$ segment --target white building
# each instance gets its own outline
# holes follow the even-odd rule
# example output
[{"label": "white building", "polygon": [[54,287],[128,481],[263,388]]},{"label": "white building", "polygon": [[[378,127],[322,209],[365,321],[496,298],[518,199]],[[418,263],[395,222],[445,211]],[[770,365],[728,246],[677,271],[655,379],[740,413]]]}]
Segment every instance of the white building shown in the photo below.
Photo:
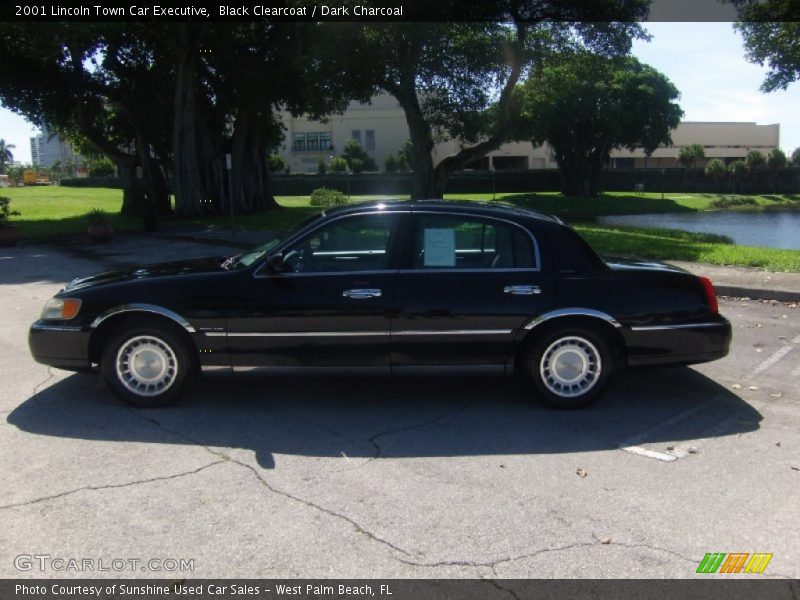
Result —
[{"label": "white building", "polygon": [[[352,102],[343,114],[331,116],[323,122],[310,120],[304,117],[294,118],[288,113],[282,113],[282,122],[286,129],[286,138],[279,152],[293,172],[317,172],[320,157],[327,162],[333,156],[339,156],[349,138],[358,140],[382,171],[387,156],[398,152],[409,138],[408,128],[404,112],[395,99],[387,94],[379,94],[366,104]],[[673,145],[657,148],[649,158],[643,151],[614,150],[611,154],[613,166],[623,168],[678,168],[677,156],[682,146],[696,143],[702,145],[707,159],[719,158],[727,163],[737,159],[743,159],[752,148],[766,154],[779,146],[779,124],[761,125],[751,122],[682,122],[672,133]],[[558,168],[548,146],[534,146],[529,142],[509,142],[470,166],[479,169],[541,169]],[[434,151],[434,163],[458,151],[458,142],[446,141],[436,144]]]}]

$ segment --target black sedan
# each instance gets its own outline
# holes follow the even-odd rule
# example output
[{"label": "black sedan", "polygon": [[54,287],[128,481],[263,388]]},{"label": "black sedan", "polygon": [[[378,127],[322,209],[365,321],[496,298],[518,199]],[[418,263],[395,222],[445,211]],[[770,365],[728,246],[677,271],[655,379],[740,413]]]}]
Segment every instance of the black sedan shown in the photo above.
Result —
[{"label": "black sedan", "polygon": [[692,364],[725,357],[731,340],[731,325],[719,312],[712,282],[665,264],[624,259],[602,260],[578,234],[557,219],[508,206],[470,202],[415,201],[360,204],[328,210],[300,224],[293,232],[239,256],[159,264],[75,280],[49,301],[28,334],[31,351],[37,362],[77,372],[100,370],[111,389],[128,402],[141,406],[164,405],[176,399],[199,371],[337,373],[484,372],[525,375],[543,400],[557,407],[580,407],[600,397],[615,369],[622,366]]}]

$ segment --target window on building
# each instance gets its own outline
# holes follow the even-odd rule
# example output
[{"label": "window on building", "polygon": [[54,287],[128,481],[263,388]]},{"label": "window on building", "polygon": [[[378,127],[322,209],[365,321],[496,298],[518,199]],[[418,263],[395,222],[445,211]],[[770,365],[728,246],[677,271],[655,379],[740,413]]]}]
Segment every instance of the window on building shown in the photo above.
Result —
[{"label": "window on building", "polygon": [[293,133],[293,139],[292,150],[296,152],[302,152],[306,151],[306,140],[305,133]]},{"label": "window on building", "polygon": [[319,149],[324,151],[332,149],[331,133],[327,132],[319,132]]},{"label": "window on building", "polygon": [[365,146],[367,150],[375,150],[375,130],[365,130]]},{"label": "window on building", "polygon": [[315,152],[319,150],[319,134],[316,132],[310,132],[306,134],[306,145],[307,151],[311,152]]},{"label": "window on building", "polygon": [[361,131],[359,130],[352,130],[351,134],[351,138],[356,141],[360,144],[361,142]]}]

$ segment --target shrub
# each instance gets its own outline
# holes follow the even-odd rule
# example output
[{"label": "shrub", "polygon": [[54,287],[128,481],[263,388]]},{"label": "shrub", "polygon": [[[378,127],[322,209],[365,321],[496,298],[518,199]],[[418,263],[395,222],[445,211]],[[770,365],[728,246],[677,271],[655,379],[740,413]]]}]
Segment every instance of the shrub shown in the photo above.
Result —
[{"label": "shrub", "polygon": [[89,176],[94,177],[113,177],[116,173],[116,169],[113,163],[107,158],[104,157],[91,162],[89,166]]},{"label": "shrub", "polygon": [[348,164],[346,160],[342,158],[337,157],[330,160],[328,167],[332,173],[339,173],[346,172],[348,168]]},{"label": "shrub", "polygon": [[327,166],[324,158],[320,157],[318,161],[318,173],[322,175],[325,175],[327,171]]},{"label": "shrub", "polygon": [[18,215],[21,214],[17,211],[12,211],[10,207],[11,202],[10,198],[6,197],[0,197],[0,229],[10,227],[9,217],[13,215]]},{"label": "shrub", "polygon": [[351,158],[348,162],[352,172],[357,174],[362,172],[364,169],[364,161],[359,158]]},{"label": "shrub", "polygon": [[270,154],[267,159],[267,167],[269,172],[275,172],[286,171],[288,168],[288,166],[284,160],[280,155],[276,154]]},{"label": "shrub", "polygon": [[726,167],[723,161],[719,159],[712,159],[707,163],[705,170],[706,175],[717,181],[723,178],[726,173]]},{"label": "shrub", "polygon": [[343,205],[348,203],[348,197],[341,192],[336,190],[323,187],[313,190],[310,197],[310,206],[325,208]]},{"label": "shrub", "polygon": [[752,171],[756,170],[765,166],[766,162],[766,158],[760,151],[756,150],[751,150],[747,155],[745,159],[745,164],[748,171]]},{"label": "shrub", "polygon": [[389,154],[385,159],[384,163],[385,165],[385,169],[387,173],[394,173],[398,172],[402,170],[402,163],[401,158],[393,154]]},{"label": "shrub", "polygon": [[730,173],[734,174],[738,174],[742,173],[746,171],[746,166],[744,160],[735,160],[729,164],[727,168]]},{"label": "shrub", "polygon": [[722,196],[709,204],[709,207],[723,209],[728,208],[757,206],[757,201],[753,198],[742,196],[732,196]]},{"label": "shrub", "polygon": [[91,208],[87,215],[90,224],[95,225],[99,225],[104,224],[108,222],[105,211],[103,209],[95,208]]}]

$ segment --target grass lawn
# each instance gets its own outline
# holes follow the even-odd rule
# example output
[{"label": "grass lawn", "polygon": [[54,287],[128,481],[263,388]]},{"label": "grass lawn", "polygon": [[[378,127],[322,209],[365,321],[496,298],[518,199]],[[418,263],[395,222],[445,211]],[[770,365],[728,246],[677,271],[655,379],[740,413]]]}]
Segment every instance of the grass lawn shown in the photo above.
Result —
[{"label": "grass lawn", "polygon": [[[601,253],[634,255],[648,258],[696,261],[720,264],[759,267],[774,271],[800,271],[800,251],[737,246],[718,236],[663,229],[646,229],[599,225],[588,221],[600,215],[688,212],[713,209],[711,204],[722,196],[717,194],[667,194],[664,200],[659,193],[632,194],[611,192],[598,198],[566,198],[557,193],[542,193],[498,194],[496,199],[556,216],[575,224],[578,231]],[[12,222],[18,225],[24,239],[36,239],[85,233],[88,223],[86,215],[92,207],[105,210],[112,225],[118,231],[142,229],[140,219],[125,217],[118,213],[122,195],[121,190],[102,188],[74,188],[54,186],[1,189],[0,195],[12,198],[12,209],[22,214],[12,217]],[[319,210],[309,206],[309,196],[285,196],[276,198],[285,209],[235,217],[237,226],[244,229],[278,230],[290,228],[293,224]],[[756,204],[749,209],[800,208],[800,195],[773,196],[749,196]],[[211,217],[178,222],[227,227],[229,217]],[[491,194],[448,194],[445,199],[457,199],[491,201]],[[357,196],[352,201],[363,201],[389,198],[385,196]],[[178,221],[166,220],[164,226]]]}]

